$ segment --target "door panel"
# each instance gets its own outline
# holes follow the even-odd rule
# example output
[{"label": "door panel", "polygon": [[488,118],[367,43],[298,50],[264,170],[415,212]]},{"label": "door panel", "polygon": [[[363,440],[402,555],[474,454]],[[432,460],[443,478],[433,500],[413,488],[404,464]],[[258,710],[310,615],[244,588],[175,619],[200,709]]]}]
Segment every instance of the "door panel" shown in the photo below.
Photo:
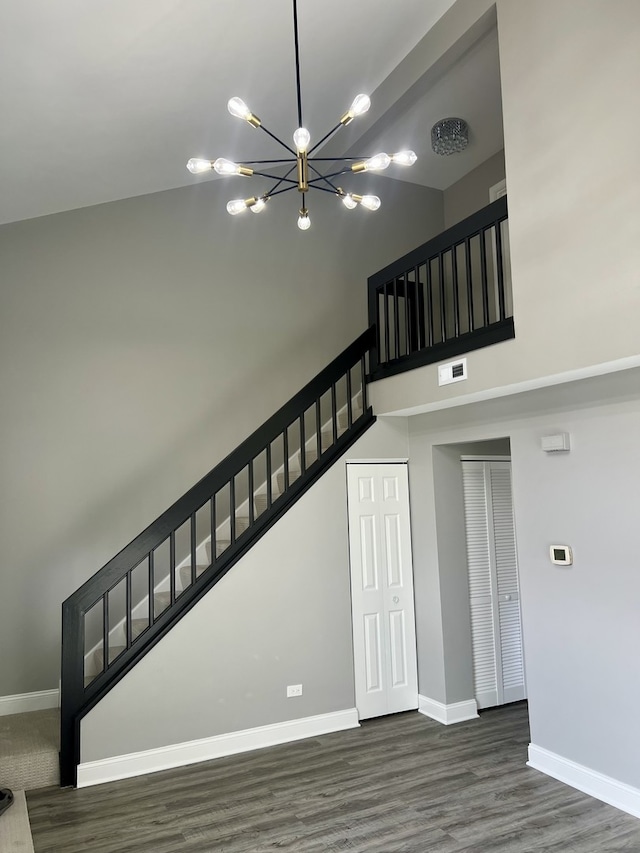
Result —
[{"label": "door panel", "polygon": [[402,464],[348,464],[347,468],[354,651],[356,702],[360,719],[417,708],[417,662],[415,636],[415,620],[411,555],[407,466]]}]

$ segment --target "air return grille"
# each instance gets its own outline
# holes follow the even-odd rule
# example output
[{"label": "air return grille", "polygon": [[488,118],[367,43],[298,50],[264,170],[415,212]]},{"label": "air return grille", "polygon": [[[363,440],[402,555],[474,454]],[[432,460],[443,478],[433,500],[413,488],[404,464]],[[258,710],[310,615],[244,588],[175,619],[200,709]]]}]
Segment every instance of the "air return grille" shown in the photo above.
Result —
[{"label": "air return grille", "polygon": [[440,386],[464,380],[467,378],[467,361],[465,357],[449,363],[438,366],[438,383]]}]

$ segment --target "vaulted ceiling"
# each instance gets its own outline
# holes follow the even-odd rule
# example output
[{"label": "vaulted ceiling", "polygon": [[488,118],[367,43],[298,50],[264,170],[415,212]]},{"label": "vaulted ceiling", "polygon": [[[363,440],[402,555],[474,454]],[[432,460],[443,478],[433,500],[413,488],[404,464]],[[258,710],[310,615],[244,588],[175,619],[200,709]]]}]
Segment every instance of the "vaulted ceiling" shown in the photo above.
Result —
[{"label": "vaulted ceiling", "polygon": [[[231,117],[225,108],[229,96],[240,95],[273,131],[288,142],[296,124],[292,0],[62,0],[0,0],[0,224],[210,180],[190,175],[184,166],[190,156],[226,156],[236,160],[279,156],[277,146],[266,135]],[[316,140],[333,126],[358,92],[373,93],[455,0],[299,0],[299,19],[304,122]],[[387,123],[379,122],[366,140],[365,154],[411,146],[420,160],[400,177],[443,190],[503,146],[497,40],[494,29],[464,53],[429,89]],[[444,159],[430,152],[429,131],[435,120],[451,115],[463,116],[471,127],[471,144],[465,153]]]}]

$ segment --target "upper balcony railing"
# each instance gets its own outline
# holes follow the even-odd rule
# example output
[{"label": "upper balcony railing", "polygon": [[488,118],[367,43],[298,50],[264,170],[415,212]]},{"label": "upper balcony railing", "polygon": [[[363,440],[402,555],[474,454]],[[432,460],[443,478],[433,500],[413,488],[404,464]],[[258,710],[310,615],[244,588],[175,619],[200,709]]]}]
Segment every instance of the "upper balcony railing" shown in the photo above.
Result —
[{"label": "upper balcony railing", "polygon": [[514,337],[508,233],[507,197],[504,196],[421,246],[368,279],[369,321],[376,329],[377,345],[370,363],[370,379],[378,379],[457,355]]}]

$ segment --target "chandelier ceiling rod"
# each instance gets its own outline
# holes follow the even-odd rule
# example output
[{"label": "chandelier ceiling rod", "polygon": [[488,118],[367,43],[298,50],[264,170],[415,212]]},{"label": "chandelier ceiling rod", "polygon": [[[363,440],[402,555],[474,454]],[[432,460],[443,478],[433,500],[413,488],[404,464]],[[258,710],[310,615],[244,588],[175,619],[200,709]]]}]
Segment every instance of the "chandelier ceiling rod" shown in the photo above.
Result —
[{"label": "chandelier ceiling rod", "polygon": [[303,127],[302,108],[301,85],[300,63],[299,40],[298,20],[297,9],[297,0],[293,0],[293,12],[294,34],[295,58],[296,81],[297,93],[298,127]]},{"label": "chandelier ceiling rod", "polygon": [[[197,174],[213,171],[222,176],[264,177],[277,182],[262,196],[231,200],[227,205],[227,210],[232,216],[249,209],[256,213],[264,210],[267,202],[275,196],[296,189],[302,195],[302,204],[299,212],[298,227],[306,231],[310,226],[309,212],[306,206],[306,197],[310,189],[319,190],[338,196],[349,210],[360,205],[371,210],[379,209],[381,202],[377,196],[351,193],[334,184],[331,179],[345,174],[385,170],[392,162],[399,165],[410,166],[418,159],[413,151],[401,151],[391,155],[380,153],[368,158],[342,157],[311,157],[312,153],[341,128],[349,124],[354,118],[365,113],[370,108],[370,98],[364,94],[357,95],[342,119],[309,150],[310,134],[303,124],[298,17],[297,0],[293,0],[293,19],[298,128],[293,135],[295,150],[268,129],[240,98],[234,97],[227,103],[230,114],[247,121],[253,128],[259,128],[291,154],[292,158],[253,160],[241,165],[221,157],[214,161],[198,158],[191,158],[186,165],[190,172]],[[328,162],[345,165],[338,171],[323,175],[315,165],[317,163]],[[254,169],[254,166],[284,166],[290,164],[290,168],[281,176]],[[296,178],[290,177],[296,171]]]}]

